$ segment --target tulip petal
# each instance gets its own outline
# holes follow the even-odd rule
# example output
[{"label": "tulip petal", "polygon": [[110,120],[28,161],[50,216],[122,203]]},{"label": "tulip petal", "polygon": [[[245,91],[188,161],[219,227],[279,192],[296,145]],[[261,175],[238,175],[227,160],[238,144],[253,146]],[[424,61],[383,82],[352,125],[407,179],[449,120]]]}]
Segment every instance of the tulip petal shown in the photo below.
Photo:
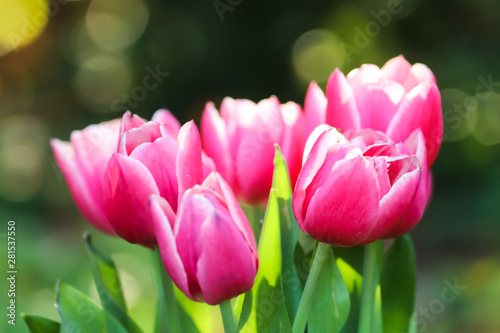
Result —
[{"label": "tulip petal", "polygon": [[176,162],[176,170],[179,190],[179,199],[186,190],[198,184],[201,184],[203,180],[202,155],[200,135],[194,121],[191,121],[182,126],[179,132],[178,139],[179,145]]},{"label": "tulip petal", "polygon": [[312,81],[310,84],[305,98],[304,105],[304,125],[305,129],[304,131],[304,135],[306,139],[313,131],[316,127],[322,124],[326,124],[326,116],[327,100],[323,92],[316,82]]},{"label": "tulip petal", "polygon": [[360,85],[353,89],[357,107],[361,121],[361,128],[369,128],[385,132],[387,129],[391,120],[398,109],[398,107],[405,93],[405,90],[401,84],[393,81],[384,81],[382,82],[368,83]]},{"label": "tulip petal", "polygon": [[406,95],[388,128],[387,133],[395,142],[404,141],[408,138],[413,131],[419,128],[421,129],[426,139],[427,156],[429,167],[431,166],[437,156],[442,139],[443,129],[443,121],[441,109],[441,100],[439,91],[437,87],[434,83],[428,81],[420,84]]},{"label": "tulip petal", "polygon": [[385,79],[395,81],[399,83],[405,87],[407,91],[411,90],[412,86],[408,87],[405,84],[407,80],[410,75],[410,73],[412,66],[404,57],[402,54],[398,56],[393,58],[387,61],[385,65],[381,69],[383,75]]},{"label": "tulip petal", "polygon": [[230,183],[233,188],[235,183],[233,173],[231,169],[231,154],[228,147],[229,142],[224,121],[220,116],[213,103],[209,101],[206,105],[202,115],[201,124],[201,133],[203,144],[203,148],[207,155],[212,158],[216,166],[217,171]]},{"label": "tulip petal", "polygon": [[51,139],[50,143],[57,163],[66,181],[73,198],[80,211],[88,221],[92,223],[95,227],[104,232],[110,234],[115,234],[107,218],[105,210],[102,201],[102,189],[97,187],[96,181],[100,186],[102,179],[102,175],[98,178],[94,179],[94,183],[89,183],[79,168],[74,150],[70,143],[55,139]]},{"label": "tulip petal", "polygon": [[159,124],[152,122],[147,122],[139,127],[131,129],[125,133],[121,136],[120,141],[121,146],[118,147],[118,152],[125,155],[130,155],[135,148],[144,143],[150,143],[162,136]]},{"label": "tulip petal", "polygon": [[378,177],[373,166],[366,158],[359,156],[354,158],[338,161],[333,168],[329,176],[314,194],[309,204],[302,229],[319,241],[342,246],[352,246],[360,243],[369,236],[377,221],[380,189],[377,179]]},{"label": "tulip petal", "polygon": [[179,122],[176,118],[169,110],[165,109],[159,109],[153,114],[152,121],[164,125],[168,132],[170,136],[176,137],[177,136],[181,126]]},{"label": "tulip petal", "polygon": [[214,211],[211,217],[206,219],[201,226],[201,233],[199,241],[202,245],[202,251],[197,264],[197,279],[201,288],[205,302],[211,305],[215,305],[247,291],[252,288],[257,269],[253,256],[246,241],[242,236],[241,232],[231,220],[230,216],[220,213],[224,209],[221,204],[215,202]]},{"label": "tulip petal", "polygon": [[155,244],[155,238],[151,223],[151,218],[149,213],[148,200],[150,194],[160,194],[152,176],[148,169],[140,162],[132,158],[115,152],[108,161],[103,182],[103,188],[104,202],[108,218],[113,228],[119,236],[131,243],[139,243],[148,246]]},{"label": "tulip petal", "polygon": [[172,209],[164,199],[153,194],[150,198],[150,208],[152,221],[161,256],[166,270],[171,278],[179,289],[189,298],[195,300],[191,294],[188,284],[187,275],[185,271],[183,263],[178,253],[176,243],[173,232],[172,227],[175,223],[175,215]]},{"label": "tulip petal", "polygon": [[178,180],[175,167],[175,163],[179,145],[175,139],[169,137],[157,138],[153,143],[145,143],[138,146],[129,157],[141,162],[146,167],[153,178],[158,189],[159,195],[166,199],[169,204],[175,211],[177,210],[178,196]]},{"label": "tulip petal", "polygon": [[201,227],[205,220],[210,218],[214,211],[213,203],[203,194],[197,193],[199,190],[199,185],[185,192],[178,210],[176,223],[174,227],[174,235],[176,239],[177,248],[187,276],[187,280],[190,292],[194,299],[198,301],[203,301],[202,291],[197,280],[197,263],[202,251],[202,245],[200,237]]},{"label": "tulip petal", "polygon": [[213,172],[205,179],[202,185],[204,188],[208,188],[221,197],[222,201],[226,203],[229,212],[235,224],[242,233],[245,239],[249,245],[255,258],[257,258],[257,249],[255,239],[255,237],[246,217],[228,184],[224,180],[218,172]]},{"label": "tulip petal", "polygon": [[130,111],[126,111],[122,117],[119,134],[120,141],[118,145],[119,148],[122,145],[121,140],[123,134],[134,128],[140,127],[141,126],[147,122],[146,120],[142,118],[137,115],[132,115]]},{"label": "tulip petal", "polygon": [[380,201],[378,222],[375,228],[367,239],[362,244],[370,243],[381,238],[403,221],[407,214],[416,196],[421,180],[422,170],[418,163],[417,157],[413,155],[400,158],[396,160],[392,160],[389,164],[386,170],[392,185],[389,192],[383,196]]},{"label": "tulip petal", "polygon": [[391,229],[384,237],[390,237],[392,238],[397,237],[410,230],[419,222],[423,215],[430,194],[431,188],[429,188],[429,172],[427,162],[427,156],[425,143],[425,139],[421,130],[419,129],[413,132],[405,142],[405,145],[412,154],[418,158],[419,163],[421,170],[421,178],[415,197],[402,221]]},{"label": "tulip petal", "polygon": [[378,66],[371,64],[363,64],[358,68],[354,69],[350,72],[348,74],[346,78],[351,87],[355,90],[358,86],[370,83],[381,82],[383,79],[383,74]]},{"label": "tulip petal", "polygon": [[359,130],[361,129],[361,120],[356,103],[353,90],[346,79],[343,73],[337,68],[330,77],[327,84],[326,93],[327,100],[326,123],[343,131],[350,129]]},{"label": "tulip petal", "polygon": [[[255,115],[250,123],[251,127],[243,126],[239,127],[233,137],[239,145],[234,156],[235,178],[238,184],[238,196],[248,203],[253,204],[263,203],[268,196],[271,187],[274,165],[273,165],[275,150],[274,143],[280,144],[285,130],[285,124],[281,115],[280,104],[275,96],[268,99],[260,101],[253,112]],[[241,109],[241,113],[249,112],[249,110]]]},{"label": "tulip petal", "polygon": [[283,155],[288,167],[291,184],[294,186],[302,165],[302,148],[305,144],[303,135],[304,133],[304,126],[301,107],[297,104],[293,102],[289,102],[281,105],[281,112],[286,126],[280,143],[279,144]]}]

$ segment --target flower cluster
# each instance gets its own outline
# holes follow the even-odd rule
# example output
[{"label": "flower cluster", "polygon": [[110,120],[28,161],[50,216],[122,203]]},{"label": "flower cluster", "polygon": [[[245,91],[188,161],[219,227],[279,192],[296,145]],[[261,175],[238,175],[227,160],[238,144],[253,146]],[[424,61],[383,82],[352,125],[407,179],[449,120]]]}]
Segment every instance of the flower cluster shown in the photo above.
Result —
[{"label": "flower cluster", "polygon": [[432,192],[432,179],[430,168],[436,159],[442,139],[443,126],[439,92],[432,72],[423,64],[412,65],[401,56],[389,60],[381,69],[374,65],[364,65],[345,76],[340,70],[335,70],[328,81],[325,94],[315,82],[310,83],[303,107],[293,102],[283,104],[274,96],[256,103],[246,100],[224,99],[218,111],[212,102],[207,103],[201,119],[201,135],[193,120],[182,125],[166,110],[158,110],[150,122],[128,112],[121,118],[72,132],[70,143],[54,139],[51,143],[55,156],[77,205],[85,217],[100,230],[148,247],[159,247],[167,271],[178,287],[193,300],[217,304],[251,289],[258,267],[255,238],[238,201],[257,206],[266,202],[272,185],[274,145],[280,146],[289,169],[293,192],[293,211],[300,229],[321,242],[343,246],[367,244],[382,238],[394,238],[412,229],[421,219]]}]

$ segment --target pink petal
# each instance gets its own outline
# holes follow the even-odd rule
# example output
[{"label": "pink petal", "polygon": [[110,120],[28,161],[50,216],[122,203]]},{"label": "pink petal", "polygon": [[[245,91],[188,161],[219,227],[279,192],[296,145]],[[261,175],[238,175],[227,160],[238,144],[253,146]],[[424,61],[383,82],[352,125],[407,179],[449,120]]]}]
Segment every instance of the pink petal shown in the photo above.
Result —
[{"label": "pink petal", "polygon": [[178,253],[175,239],[173,234],[172,227],[175,222],[175,215],[168,203],[162,198],[153,194],[150,198],[150,209],[154,230],[164,265],[170,277],[178,288],[191,299],[195,300],[191,294],[189,288],[186,273],[181,259]]},{"label": "pink petal", "polygon": [[118,150],[121,154],[130,155],[135,148],[144,143],[150,143],[162,136],[159,123],[149,122],[139,127],[131,129],[122,135],[120,142],[121,146],[119,146]]},{"label": "pink petal", "polygon": [[383,74],[378,66],[371,64],[363,64],[363,65],[349,72],[347,76],[347,80],[350,86],[354,89],[360,86],[368,83],[372,83],[379,82],[383,81]]},{"label": "pink petal", "polygon": [[[403,55],[398,56],[393,58],[387,61],[385,65],[381,69],[383,76],[388,80],[392,80],[397,82],[406,87],[405,83],[410,74],[410,72],[412,65],[405,59]],[[407,91],[411,90],[411,86]]]},{"label": "pink petal", "polygon": [[313,131],[316,127],[322,124],[326,124],[326,114],[327,100],[323,92],[316,82],[312,81],[310,84],[305,98],[304,105],[304,135],[306,139]]},{"label": "pink petal", "polygon": [[[406,214],[416,195],[421,179],[421,168],[415,168],[411,171],[403,174],[392,187],[388,193],[384,196],[380,202],[379,217],[375,228],[367,239],[362,244],[367,244],[381,238],[402,221]],[[412,165],[411,157],[408,157],[405,162]]]},{"label": "pink petal", "polygon": [[[102,201],[102,190],[94,191],[98,188],[97,184],[92,184],[87,181],[82,173],[76,159],[74,150],[68,142],[61,141],[57,139],[51,139],[50,143],[57,163],[67,183],[72,196],[81,213],[85,216],[87,220],[100,230],[109,234],[115,234],[107,218]],[[102,174],[98,185],[101,185],[102,179]]]},{"label": "pink petal", "polygon": [[157,138],[153,143],[145,143],[135,148],[130,157],[139,161],[146,167],[153,178],[160,195],[161,196],[166,199],[170,206],[176,211],[178,199],[178,180],[176,172],[175,164],[178,148],[179,145],[175,139],[169,137]]},{"label": "pink petal", "polygon": [[165,125],[170,135],[175,137],[177,136],[181,126],[179,122],[176,118],[169,110],[165,109],[158,109],[154,114],[151,121],[156,122]]},{"label": "pink petal", "polygon": [[103,186],[104,202],[108,218],[113,228],[119,236],[131,243],[139,243],[147,246],[151,246],[155,244],[155,238],[151,223],[151,218],[149,213],[148,202],[149,195],[154,194],[160,194],[152,176],[148,169],[140,162],[130,157],[115,152],[108,161],[103,182]]},{"label": "pink petal", "polygon": [[176,162],[176,168],[179,190],[179,199],[186,190],[197,184],[201,184],[203,180],[202,155],[200,135],[194,121],[191,120],[181,127],[178,137],[179,147]]},{"label": "pink petal", "polygon": [[369,128],[385,132],[387,129],[391,120],[396,112],[401,101],[405,93],[403,86],[396,82],[392,81],[385,81],[380,83],[369,83],[357,86],[354,90],[357,108],[361,119],[361,128]]},{"label": "pink petal", "polygon": [[141,126],[147,122],[147,121],[140,117],[136,115],[132,115],[130,111],[126,111],[122,117],[119,134],[120,140],[119,145],[118,143],[119,148],[122,145],[121,140],[123,134],[134,128],[140,127]]},{"label": "pink petal", "polygon": [[212,158],[216,166],[217,171],[234,187],[234,182],[233,178],[231,154],[229,150],[229,142],[224,121],[220,116],[213,103],[207,103],[202,115],[201,124],[201,133],[203,144],[203,148],[207,155]]},{"label": "pink petal", "polygon": [[202,292],[197,277],[197,266],[198,260],[201,254],[203,244],[201,242],[200,236],[202,224],[213,214],[214,208],[211,202],[202,194],[200,194],[199,185],[185,192],[178,209],[177,218],[174,230],[178,252],[183,263],[187,278],[189,289],[191,294],[197,302],[203,300]]},{"label": "pink petal", "polygon": [[314,194],[307,211],[302,229],[310,235],[319,241],[342,246],[352,246],[360,243],[369,236],[377,221],[380,191],[375,170],[373,166],[365,157],[359,156],[351,159],[341,160],[336,163],[329,176],[322,185]]},{"label": "pink petal", "polygon": [[214,200],[214,210],[211,216],[204,221],[201,227],[200,243],[202,247],[202,251],[197,264],[197,278],[202,291],[205,302],[211,305],[215,305],[245,292],[252,288],[257,271],[257,267],[254,258],[246,241],[240,231],[233,222],[229,215],[224,214],[224,207]]},{"label": "pink petal", "polygon": [[406,214],[400,223],[394,226],[384,237],[389,238],[397,237],[410,230],[419,222],[423,215],[430,193],[426,192],[429,190],[429,173],[427,165],[425,142],[424,136],[420,130],[417,130],[413,132],[405,143],[405,146],[418,158],[421,171],[421,179],[417,191],[411,204]]},{"label": "pink petal", "polygon": [[281,105],[281,111],[286,125],[281,142],[277,143],[279,144],[283,155],[288,167],[292,187],[294,186],[302,165],[302,156],[303,152],[301,148],[305,145],[303,134],[303,114],[300,106],[293,102],[288,102],[288,103]]},{"label": "pink petal", "polygon": [[349,129],[360,130],[361,128],[361,121],[353,91],[342,72],[338,69],[336,69],[328,80],[326,91],[327,102],[326,123],[340,129],[340,130],[345,131]]},{"label": "pink petal", "polygon": [[228,184],[224,180],[218,172],[213,172],[203,181],[202,187],[210,189],[220,196],[223,202],[225,202],[228,210],[235,224],[242,233],[250,247],[255,259],[257,259],[257,249],[254,235],[251,227],[237,200]]},{"label": "pink petal", "polygon": [[254,204],[265,202],[268,196],[271,186],[274,167],[273,163],[275,152],[274,143],[280,143],[285,129],[285,125],[280,110],[280,103],[274,96],[258,103],[256,109],[255,114],[250,127],[239,127],[233,138],[239,145],[236,151],[234,169],[236,178],[238,185],[238,196],[247,203]]},{"label": "pink petal", "polygon": [[309,149],[308,148],[313,142],[310,152],[305,160],[296,183],[292,201],[293,211],[299,225],[300,227],[303,222],[306,212],[304,205],[306,201],[306,192],[316,175],[323,165],[330,147],[334,146],[338,143],[338,149],[344,148],[345,142],[339,143],[339,140],[344,137],[334,129],[326,125],[317,128],[311,135],[306,146],[305,155]]},{"label": "pink petal", "polygon": [[442,139],[443,129],[443,121],[441,109],[441,100],[439,91],[437,87],[434,83],[428,81],[420,84],[406,95],[388,128],[387,133],[395,142],[401,141],[405,141],[413,131],[419,128],[421,129],[426,139],[426,143],[429,167],[431,166],[437,156]]}]

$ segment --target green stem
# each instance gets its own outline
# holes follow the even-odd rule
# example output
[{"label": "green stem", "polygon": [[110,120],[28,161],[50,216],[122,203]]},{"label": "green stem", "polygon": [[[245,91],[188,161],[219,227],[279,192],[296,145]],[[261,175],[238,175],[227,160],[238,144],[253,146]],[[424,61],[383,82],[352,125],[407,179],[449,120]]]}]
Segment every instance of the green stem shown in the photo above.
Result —
[{"label": "green stem", "polygon": [[376,295],[380,292],[380,270],[382,254],[382,241],[379,240],[372,243],[365,245],[363,276],[361,302],[359,322],[358,333],[369,333],[374,332],[374,326],[378,327],[381,323],[380,312],[380,295]]},{"label": "green stem", "polygon": [[236,332],[236,329],[233,315],[232,310],[231,300],[227,300],[219,304],[220,309],[223,321],[223,324],[225,333],[232,333]]},{"label": "green stem", "polygon": [[293,325],[293,333],[304,333],[309,316],[310,311],[317,284],[323,265],[331,254],[332,252],[331,246],[325,243],[319,243],[315,253],[312,266],[302,295]]},{"label": "green stem", "polygon": [[182,330],[177,303],[174,293],[173,284],[171,279],[165,269],[159,249],[154,250],[154,258],[156,262],[156,278],[158,286],[158,293],[159,297],[157,309],[157,314],[155,326],[155,332],[182,332]]}]

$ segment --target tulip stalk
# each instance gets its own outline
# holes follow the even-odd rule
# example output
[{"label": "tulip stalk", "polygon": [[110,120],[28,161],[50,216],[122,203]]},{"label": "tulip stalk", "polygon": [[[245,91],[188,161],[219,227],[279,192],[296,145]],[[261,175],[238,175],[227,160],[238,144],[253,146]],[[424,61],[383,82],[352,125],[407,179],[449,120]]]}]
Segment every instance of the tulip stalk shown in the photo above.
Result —
[{"label": "tulip stalk", "polygon": [[155,332],[163,332],[167,331],[174,332],[180,332],[182,331],[177,303],[174,292],[172,281],[168,274],[165,270],[159,249],[154,251],[154,258],[156,270],[156,278],[158,285],[158,293],[159,297],[157,309],[155,328]]},{"label": "tulip stalk", "polygon": [[362,291],[358,333],[381,332],[382,321],[381,316],[380,278],[380,270],[382,259],[382,240],[378,240],[369,244],[365,245]]},{"label": "tulip stalk", "polygon": [[293,325],[293,333],[303,333],[305,330],[309,316],[316,287],[323,265],[328,257],[334,254],[329,244],[318,242],[318,244],[311,269],[308,277],[306,283]]},{"label": "tulip stalk", "polygon": [[232,333],[236,332],[236,330],[233,313],[232,310],[231,300],[227,300],[219,304],[219,306],[221,313],[223,322],[224,330],[225,333]]}]

